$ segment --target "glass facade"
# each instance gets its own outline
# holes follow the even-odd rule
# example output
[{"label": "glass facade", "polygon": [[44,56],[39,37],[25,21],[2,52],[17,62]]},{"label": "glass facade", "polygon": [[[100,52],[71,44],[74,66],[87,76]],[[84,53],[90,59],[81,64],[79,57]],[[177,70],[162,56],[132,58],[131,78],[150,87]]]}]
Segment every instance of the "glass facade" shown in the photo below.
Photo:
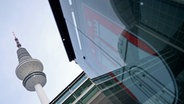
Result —
[{"label": "glass facade", "polygon": [[64,89],[54,100],[49,103],[52,104],[113,104],[113,103],[109,101],[106,97],[98,88],[87,76],[83,71],[79,76]]},{"label": "glass facade", "polygon": [[60,0],[59,3],[61,7],[65,20],[75,55],[75,60],[92,80],[100,91],[104,94],[109,101],[115,104],[183,104],[184,102],[184,48],[184,2],[181,0]]}]

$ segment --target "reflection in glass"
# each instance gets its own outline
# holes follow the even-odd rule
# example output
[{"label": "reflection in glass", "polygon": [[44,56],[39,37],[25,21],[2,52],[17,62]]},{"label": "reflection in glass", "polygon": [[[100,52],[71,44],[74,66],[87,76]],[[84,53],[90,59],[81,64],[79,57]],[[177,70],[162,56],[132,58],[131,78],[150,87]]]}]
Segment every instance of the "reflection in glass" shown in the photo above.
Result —
[{"label": "reflection in glass", "polygon": [[[180,104],[184,103],[184,51],[184,2],[181,0],[79,0],[75,1],[73,0],[71,5],[66,10],[70,11],[66,16],[70,17],[69,13],[72,12],[75,16],[75,24],[66,17],[68,25],[72,27],[72,29],[68,31],[78,30],[78,36],[81,42],[81,50],[77,48],[77,44],[72,44],[77,51],[76,53],[78,63],[85,69],[83,69],[92,79],[95,84],[99,89],[112,103],[119,104],[159,104]],[[77,43],[73,41],[78,39],[72,31],[70,36],[73,40],[72,43]],[[82,59],[83,55],[86,57]]]}]

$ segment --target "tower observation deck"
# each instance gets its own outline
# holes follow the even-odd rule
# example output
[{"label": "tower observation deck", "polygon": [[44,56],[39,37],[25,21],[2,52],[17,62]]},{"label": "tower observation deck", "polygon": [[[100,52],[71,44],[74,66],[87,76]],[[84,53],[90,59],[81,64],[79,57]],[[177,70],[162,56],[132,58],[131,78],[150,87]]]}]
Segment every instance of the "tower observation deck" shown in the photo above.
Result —
[{"label": "tower observation deck", "polygon": [[42,87],[46,84],[46,76],[43,72],[43,64],[37,59],[32,58],[31,56],[25,48],[21,47],[21,45],[18,40],[19,39],[15,37],[15,40],[18,48],[17,53],[19,63],[16,69],[16,75],[19,79],[23,81],[23,86],[29,91],[36,91],[40,100],[42,104],[49,104],[49,101]]}]

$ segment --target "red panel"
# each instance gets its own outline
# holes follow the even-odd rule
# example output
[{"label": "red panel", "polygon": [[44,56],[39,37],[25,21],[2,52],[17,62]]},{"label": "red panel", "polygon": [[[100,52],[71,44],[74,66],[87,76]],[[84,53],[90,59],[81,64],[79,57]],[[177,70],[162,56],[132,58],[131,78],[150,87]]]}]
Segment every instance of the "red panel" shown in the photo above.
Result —
[{"label": "red panel", "polygon": [[128,32],[129,31],[124,30],[122,33],[123,36],[131,43],[137,47],[152,55],[157,56],[158,56],[156,52],[144,42],[135,36]]}]

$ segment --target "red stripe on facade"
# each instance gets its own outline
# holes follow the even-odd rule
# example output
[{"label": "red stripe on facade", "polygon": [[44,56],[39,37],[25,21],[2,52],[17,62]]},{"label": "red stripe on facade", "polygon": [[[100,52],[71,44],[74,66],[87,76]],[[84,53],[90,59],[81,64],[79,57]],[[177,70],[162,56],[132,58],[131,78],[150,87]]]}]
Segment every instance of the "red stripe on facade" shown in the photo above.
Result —
[{"label": "red stripe on facade", "polygon": [[158,56],[156,52],[144,42],[143,41],[139,39],[135,36],[128,32],[129,31],[124,30],[122,33],[123,36],[131,43],[137,47],[152,55],[157,56]]}]

